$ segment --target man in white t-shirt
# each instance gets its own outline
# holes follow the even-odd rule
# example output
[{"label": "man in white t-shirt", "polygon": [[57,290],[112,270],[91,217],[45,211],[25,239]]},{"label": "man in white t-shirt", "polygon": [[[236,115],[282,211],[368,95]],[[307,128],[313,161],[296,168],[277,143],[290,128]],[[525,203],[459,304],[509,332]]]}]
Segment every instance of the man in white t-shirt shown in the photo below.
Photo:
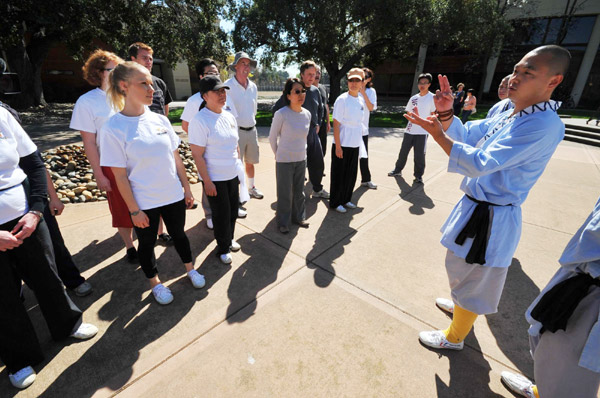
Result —
[{"label": "man in white t-shirt", "polygon": [[249,195],[254,198],[261,199],[265,196],[255,187],[254,180],[255,173],[254,164],[259,163],[259,150],[256,125],[257,101],[258,100],[257,87],[253,82],[248,79],[249,73],[257,67],[257,61],[250,58],[248,54],[244,52],[236,52],[234,61],[229,67],[230,71],[236,72],[234,76],[227,80],[224,84],[231,88],[227,94],[231,98],[237,112],[236,120],[238,125],[240,154],[245,166],[248,179]]},{"label": "man in white t-shirt", "polygon": [[[428,134],[422,127],[409,122],[405,131],[402,144],[394,170],[388,173],[388,176],[401,176],[402,171],[405,166],[409,152],[414,146],[414,183],[423,183],[423,176],[425,168],[425,157],[426,145]],[[425,118],[435,113],[435,107],[433,99],[433,95],[429,90],[432,80],[432,75],[428,73],[419,74],[418,83],[419,93],[410,98],[406,107],[406,112],[415,112],[415,108],[421,117]]]}]

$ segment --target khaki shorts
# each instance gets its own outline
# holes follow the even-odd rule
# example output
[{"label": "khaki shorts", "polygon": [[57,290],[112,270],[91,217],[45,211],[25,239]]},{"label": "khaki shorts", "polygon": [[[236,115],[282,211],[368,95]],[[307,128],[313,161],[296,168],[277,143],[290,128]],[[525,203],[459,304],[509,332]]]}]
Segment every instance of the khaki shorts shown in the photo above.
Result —
[{"label": "khaki shorts", "polygon": [[255,126],[253,129],[249,131],[238,128],[239,140],[239,145],[241,157],[241,160],[246,163],[253,164],[259,163],[259,149],[257,135],[257,130]]}]

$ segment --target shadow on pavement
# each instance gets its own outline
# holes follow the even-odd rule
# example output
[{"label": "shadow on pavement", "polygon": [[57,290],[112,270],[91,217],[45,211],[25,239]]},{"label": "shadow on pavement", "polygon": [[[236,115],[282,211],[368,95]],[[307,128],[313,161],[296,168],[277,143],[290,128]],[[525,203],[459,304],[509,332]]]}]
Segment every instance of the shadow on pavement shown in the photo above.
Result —
[{"label": "shadow on pavement", "polygon": [[435,206],[432,199],[425,193],[424,185],[421,183],[417,183],[413,182],[410,186],[402,176],[395,176],[396,183],[400,189],[400,195],[401,199],[412,204],[409,208],[409,213],[416,215],[420,215],[424,214],[424,209],[433,209]]}]

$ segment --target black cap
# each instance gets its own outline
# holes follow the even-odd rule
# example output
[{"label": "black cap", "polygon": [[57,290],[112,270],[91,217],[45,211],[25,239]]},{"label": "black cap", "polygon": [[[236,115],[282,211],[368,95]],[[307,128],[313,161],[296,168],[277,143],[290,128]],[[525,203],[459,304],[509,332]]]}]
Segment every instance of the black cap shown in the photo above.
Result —
[{"label": "black cap", "polygon": [[229,89],[229,87],[223,84],[218,76],[214,75],[209,75],[204,77],[200,81],[200,93],[203,94],[209,91],[214,91],[218,90],[222,88]]}]

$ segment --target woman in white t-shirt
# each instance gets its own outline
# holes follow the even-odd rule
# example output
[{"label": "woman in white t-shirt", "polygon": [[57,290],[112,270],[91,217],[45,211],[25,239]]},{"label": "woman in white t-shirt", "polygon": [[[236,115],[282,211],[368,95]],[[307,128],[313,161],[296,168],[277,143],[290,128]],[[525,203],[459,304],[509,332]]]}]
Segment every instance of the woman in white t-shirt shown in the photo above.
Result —
[{"label": "woman in white t-shirt", "polygon": [[202,288],[205,284],[204,277],[193,268],[192,257],[189,241],[184,231],[186,212],[186,207],[190,209],[194,201],[187,178],[184,165],[178,151],[180,141],[166,117],[150,111],[148,107],[152,102],[153,95],[152,78],[147,69],[134,62],[126,62],[118,65],[111,73],[109,88],[107,94],[113,108],[121,111],[109,119],[103,126],[101,132],[101,166],[110,167],[114,174],[117,185],[127,206],[139,241],[138,252],[141,268],[151,284],[153,296],[159,304],[167,304],[174,300],[170,290],[162,284],[158,276],[154,248],[157,238],[158,226],[161,216],[173,240],[175,248],[186,268],[187,274],[195,288]]},{"label": "woman in white t-shirt", "polygon": [[354,209],[358,207],[351,201],[358,170],[359,149],[365,147],[362,140],[364,112],[368,112],[366,105],[359,91],[362,87],[362,83],[364,79],[364,71],[359,68],[352,68],[348,73],[348,92],[341,95],[335,101],[333,114],[334,124],[334,142],[332,151],[330,200],[329,207],[343,214],[349,209]]},{"label": "woman in white t-shirt", "polygon": [[[377,95],[372,82],[374,74],[372,70],[368,68],[363,68],[364,74],[364,80],[360,92],[366,106],[366,112],[364,112],[363,123],[363,128],[364,128],[362,137],[365,149],[368,153],[369,122],[371,112],[377,109]],[[368,157],[360,158],[361,185],[371,189],[377,189],[377,185],[372,182],[371,175],[368,163]]]},{"label": "woman in white t-shirt", "polygon": [[310,223],[305,221],[305,206],[304,183],[307,154],[307,138],[310,126],[311,116],[310,112],[302,107],[305,100],[307,90],[301,79],[291,78],[286,81],[282,97],[288,105],[275,112],[270,130],[269,139],[272,149],[275,154],[276,161],[277,199],[277,220],[280,232],[284,234],[289,233],[289,226],[291,221],[306,229]]},{"label": "woman in white t-shirt", "polygon": [[190,122],[188,130],[190,147],[211,208],[214,227],[214,235],[217,242],[217,255],[223,263],[229,264],[233,261],[230,252],[240,250],[240,246],[233,238],[238,211],[239,197],[239,181],[238,176],[241,163],[239,159],[238,138],[238,130],[235,117],[229,112],[223,111],[226,101],[227,95],[225,90],[230,88],[222,83],[218,76],[210,75],[200,79],[200,91],[203,101],[200,110]]}]

